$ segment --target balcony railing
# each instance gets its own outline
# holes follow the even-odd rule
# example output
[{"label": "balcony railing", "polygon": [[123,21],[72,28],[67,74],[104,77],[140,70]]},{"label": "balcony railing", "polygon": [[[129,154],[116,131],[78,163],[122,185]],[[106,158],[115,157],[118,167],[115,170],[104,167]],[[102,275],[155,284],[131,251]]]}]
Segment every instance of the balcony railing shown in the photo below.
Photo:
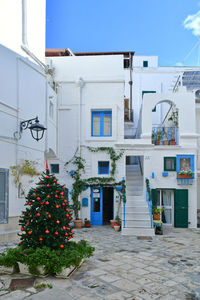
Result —
[{"label": "balcony railing", "polygon": [[152,130],[152,144],[157,145],[178,145],[178,127],[153,127]]}]

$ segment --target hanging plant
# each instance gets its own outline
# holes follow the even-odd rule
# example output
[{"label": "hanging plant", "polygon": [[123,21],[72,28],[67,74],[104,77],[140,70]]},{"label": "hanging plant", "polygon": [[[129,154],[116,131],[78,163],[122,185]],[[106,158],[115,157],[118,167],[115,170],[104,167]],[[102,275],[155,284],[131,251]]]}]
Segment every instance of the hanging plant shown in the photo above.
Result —
[{"label": "hanging plant", "polygon": [[24,195],[25,195],[25,191],[22,182],[22,177],[25,175],[27,175],[31,177],[35,176],[40,175],[36,168],[37,162],[29,160],[23,160],[20,164],[16,165],[10,167],[11,171],[11,175],[14,176],[14,182],[17,187],[21,190],[21,194]]}]

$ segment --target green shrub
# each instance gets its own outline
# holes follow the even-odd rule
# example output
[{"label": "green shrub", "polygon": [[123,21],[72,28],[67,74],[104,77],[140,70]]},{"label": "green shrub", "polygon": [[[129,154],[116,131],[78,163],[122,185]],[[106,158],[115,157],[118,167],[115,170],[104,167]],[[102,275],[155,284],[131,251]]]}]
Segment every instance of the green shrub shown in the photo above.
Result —
[{"label": "green shrub", "polygon": [[32,249],[34,248],[25,249],[21,246],[13,249],[8,249],[6,254],[0,254],[0,265],[9,266],[17,266],[17,262],[23,263],[23,264],[27,265],[31,274],[39,275],[39,271],[38,271],[37,267],[44,266],[44,270],[46,274],[51,274],[60,273],[63,267],[67,268],[72,266],[77,267],[83,259],[92,256],[94,249],[87,241],[83,240],[76,243],[71,241],[66,244],[64,249],[51,250],[53,249],[46,247]]}]

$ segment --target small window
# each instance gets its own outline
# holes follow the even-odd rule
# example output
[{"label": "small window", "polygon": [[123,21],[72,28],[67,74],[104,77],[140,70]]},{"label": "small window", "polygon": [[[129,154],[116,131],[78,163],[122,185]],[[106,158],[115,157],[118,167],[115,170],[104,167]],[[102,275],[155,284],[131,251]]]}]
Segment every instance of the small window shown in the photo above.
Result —
[{"label": "small window", "polygon": [[129,68],[130,66],[130,60],[126,58],[125,60],[124,58],[124,68]]},{"label": "small window", "polygon": [[92,115],[91,134],[93,136],[112,136],[112,111],[92,111]]},{"label": "small window", "polygon": [[49,114],[50,118],[52,118],[53,120],[54,114],[54,106],[52,102],[50,100],[49,105]]},{"label": "small window", "polygon": [[143,61],[143,67],[146,68],[148,67],[148,61]]},{"label": "small window", "polygon": [[9,170],[7,169],[0,168],[0,223],[7,223],[8,221],[8,195],[9,185],[8,187],[9,181]]},{"label": "small window", "polygon": [[109,174],[109,162],[107,161],[99,161],[98,164],[98,174]]},{"label": "small window", "polygon": [[51,164],[51,173],[59,173],[59,164]]},{"label": "small window", "polygon": [[164,171],[176,171],[176,157],[164,157]]}]

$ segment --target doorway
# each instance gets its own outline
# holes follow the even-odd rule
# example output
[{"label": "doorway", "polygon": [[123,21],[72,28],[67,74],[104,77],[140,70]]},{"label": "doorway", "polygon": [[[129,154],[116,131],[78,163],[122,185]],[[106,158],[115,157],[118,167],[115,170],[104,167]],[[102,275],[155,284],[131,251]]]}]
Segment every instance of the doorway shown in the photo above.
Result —
[{"label": "doorway", "polygon": [[110,224],[110,220],[113,219],[113,188],[109,187],[104,187],[103,190],[103,225]]},{"label": "doorway", "polygon": [[173,215],[174,209],[174,192],[173,190],[169,190],[165,189],[167,190],[157,190],[157,208],[162,209],[163,209],[162,213],[161,214],[161,219],[164,225],[173,226],[174,224],[174,213]]}]

